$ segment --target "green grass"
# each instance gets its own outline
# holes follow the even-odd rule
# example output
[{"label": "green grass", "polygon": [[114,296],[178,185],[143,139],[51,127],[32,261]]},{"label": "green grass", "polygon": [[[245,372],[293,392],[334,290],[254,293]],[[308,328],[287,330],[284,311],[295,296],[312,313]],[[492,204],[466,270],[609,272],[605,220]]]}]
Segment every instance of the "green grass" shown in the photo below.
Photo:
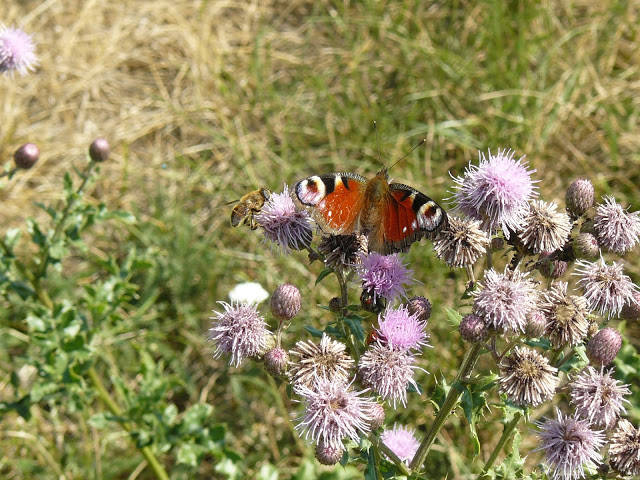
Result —
[{"label": "green grass", "polygon": [[[107,383],[113,374],[125,384],[109,386],[124,405],[158,376],[168,380],[157,393],[181,413],[199,402],[214,406],[208,425],[226,424],[228,447],[241,455],[242,478],[256,478],[265,464],[275,465],[284,479],[308,469],[342,475],[343,469],[318,468],[293,440],[288,418],[273,399],[274,387],[258,367],[227,368],[224,359],[214,359],[206,336],[210,312],[238,281],[257,280],[272,292],[280,282],[296,283],[303,293],[305,316],[321,328],[328,315],[317,306],[338,293],[331,279],[313,286],[321,266],[308,264],[305,254],[277,257],[256,233],[229,227],[230,202],[261,186],[277,191],[310,174],[349,170],[369,177],[404,155],[424,137],[428,141],[391,170],[392,176],[442,202],[452,187],[451,175],[460,175],[479,150],[513,148],[536,168],[543,199],[563,203],[564,189],[575,177],[591,178],[598,195],[613,194],[623,204],[639,210],[640,146],[637,123],[640,112],[639,10],[633,2],[427,2],[203,2],[140,2],[133,8],[124,2],[10,2],[0,22],[20,25],[35,36],[41,67],[31,77],[0,78],[0,157],[7,159],[25,141],[37,143],[43,153],[37,167],[1,184],[5,225],[22,226],[26,217],[43,217],[33,204],[60,199],[62,173],[81,163],[89,142],[99,134],[108,138],[114,151],[91,195],[94,200],[136,213],[136,225],[96,231],[88,253],[77,252],[51,280],[51,289],[73,289],[78,274],[85,284],[103,276],[99,260],[110,254],[122,261],[131,250],[148,253],[153,267],[132,277],[139,290],[126,308],[128,321],[113,328],[113,338],[99,347],[104,361],[97,366]],[[155,478],[117,424],[96,430],[86,422],[100,407],[75,412],[56,403],[35,408],[28,423],[10,414],[1,419],[0,474],[6,478],[51,478],[54,464],[69,478]],[[446,321],[443,309],[461,307],[464,276],[438,263],[430,245],[424,240],[406,256],[422,285],[413,292],[429,296],[436,309],[429,326],[436,349],[425,352],[422,385],[428,393],[440,377],[451,379],[465,347]],[[433,452],[434,478],[466,478],[475,471],[465,420],[450,419]],[[17,318],[1,325],[0,371],[12,372],[23,345],[24,329]],[[159,457],[176,478],[226,478],[209,455],[194,471],[177,466],[173,451]],[[434,413],[425,396],[397,414],[397,420],[425,430]],[[481,457],[487,458],[497,437],[495,426],[481,430]],[[634,253],[627,255],[628,273],[640,283],[640,262]],[[284,341],[302,339],[302,325],[293,324]],[[13,399],[13,389],[6,381],[0,384],[0,400]],[[628,325],[628,340],[638,348],[639,326]],[[377,150],[373,121],[377,121],[381,158]],[[539,461],[533,454],[527,461],[527,472]],[[638,422],[639,402],[629,410]],[[289,413],[300,408],[285,399]],[[12,305],[2,305],[2,313],[12,313]]]}]

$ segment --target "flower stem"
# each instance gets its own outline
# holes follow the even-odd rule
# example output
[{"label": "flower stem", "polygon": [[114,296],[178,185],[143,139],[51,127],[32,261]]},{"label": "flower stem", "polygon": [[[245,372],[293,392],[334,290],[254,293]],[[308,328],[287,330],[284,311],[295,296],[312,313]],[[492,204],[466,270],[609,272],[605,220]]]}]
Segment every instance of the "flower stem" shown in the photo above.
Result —
[{"label": "flower stem", "polygon": [[[390,458],[403,475],[409,476],[411,474],[411,470],[407,466],[389,447],[382,442],[378,435],[372,433],[367,437],[372,444],[375,450],[376,455],[379,455],[379,451],[383,453],[389,458]],[[379,464],[378,458],[376,456],[376,463]]]},{"label": "flower stem", "polygon": [[[88,370],[88,375],[99,397],[103,401],[114,416],[118,417],[122,417],[123,413],[106,389],[101,379],[93,367]],[[158,479],[163,480],[169,480],[169,476],[149,446],[140,448],[142,454]],[[132,428],[130,424],[123,422],[122,425],[127,432],[131,432]]]},{"label": "flower stem", "polygon": [[480,355],[482,345],[478,344],[474,344],[465,357],[445,400],[430,428],[426,434],[409,467],[411,471],[415,471],[422,466],[426,459],[428,453],[444,423],[453,410],[460,398],[462,392],[458,390],[455,384],[468,377]]},{"label": "flower stem", "polygon": [[522,417],[522,413],[517,412],[514,417],[509,423],[505,425],[502,435],[499,441],[496,445],[490,457],[483,468],[482,472],[478,478],[481,479],[488,471],[493,465],[498,455],[513,432]]}]

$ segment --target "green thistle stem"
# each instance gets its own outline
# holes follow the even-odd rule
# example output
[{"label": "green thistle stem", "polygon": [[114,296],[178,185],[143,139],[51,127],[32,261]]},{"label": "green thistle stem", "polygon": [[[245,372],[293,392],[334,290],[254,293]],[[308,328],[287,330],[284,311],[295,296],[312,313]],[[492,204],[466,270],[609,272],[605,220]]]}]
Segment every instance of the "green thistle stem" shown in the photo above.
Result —
[{"label": "green thistle stem", "polygon": [[[458,402],[462,394],[455,386],[451,386],[443,405],[438,412],[430,428],[426,434],[409,467],[410,471],[414,471],[421,467],[425,461],[428,453],[442,427]],[[458,373],[455,378],[453,385],[468,377],[480,355],[482,345],[475,343],[465,357]]]},{"label": "green thistle stem", "polygon": [[478,478],[481,479],[488,471],[492,467],[500,452],[511,435],[522,417],[522,413],[517,412],[514,417],[509,423],[505,425],[502,435],[499,441],[496,445],[490,457],[483,468],[482,472]]},{"label": "green thistle stem", "polygon": [[[93,367],[91,367],[88,372],[88,376],[98,395],[115,417],[122,417],[123,413],[106,389],[101,379]],[[150,447],[146,446],[139,449],[158,479],[163,480],[169,480],[169,477],[163,466],[160,463]],[[132,428],[130,424],[123,422],[122,425],[127,432],[131,432]]]}]

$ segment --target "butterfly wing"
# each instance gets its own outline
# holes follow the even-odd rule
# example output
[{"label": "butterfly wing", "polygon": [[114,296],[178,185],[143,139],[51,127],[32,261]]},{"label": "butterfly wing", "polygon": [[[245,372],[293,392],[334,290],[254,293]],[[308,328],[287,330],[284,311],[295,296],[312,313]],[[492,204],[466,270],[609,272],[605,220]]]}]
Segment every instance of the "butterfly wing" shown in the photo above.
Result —
[{"label": "butterfly wing", "polygon": [[313,176],[300,181],[294,187],[295,194],[300,203],[313,208],[314,218],[325,233],[336,234],[352,233],[356,230],[364,203],[364,195],[366,188],[367,179],[359,175],[350,173],[335,173]]},{"label": "butterfly wing", "polygon": [[376,231],[372,231],[369,238],[369,247],[373,250],[380,251],[385,254],[403,251],[407,251],[412,243],[424,237],[433,239],[438,232],[448,224],[446,212],[434,201],[420,192],[406,185],[391,182],[389,186],[389,192],[386,200],[383,205],[382,222]]}]

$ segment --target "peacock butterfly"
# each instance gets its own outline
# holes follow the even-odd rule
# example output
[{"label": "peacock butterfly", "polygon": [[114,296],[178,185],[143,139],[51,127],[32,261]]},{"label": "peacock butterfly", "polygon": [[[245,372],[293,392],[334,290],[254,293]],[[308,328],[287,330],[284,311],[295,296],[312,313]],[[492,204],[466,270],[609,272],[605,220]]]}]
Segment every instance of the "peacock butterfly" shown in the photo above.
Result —
[{"label": "peacock butterfly", "polygon": [[388,169],[384,167],[376,176],[369,180],[355,173],[336,173],[312,176],[297,182],[294,188],[296,198],[303,205],[311,207],[315,219],[322,230],[328,234],[346,234],[358,231],[367,236],[369,250],[385,254],[403,251],[407,251],[412,243],[426,237],[431,239],[448,224],[446,211],[434,201],[422,193],[404,184],[389,182]]}]

